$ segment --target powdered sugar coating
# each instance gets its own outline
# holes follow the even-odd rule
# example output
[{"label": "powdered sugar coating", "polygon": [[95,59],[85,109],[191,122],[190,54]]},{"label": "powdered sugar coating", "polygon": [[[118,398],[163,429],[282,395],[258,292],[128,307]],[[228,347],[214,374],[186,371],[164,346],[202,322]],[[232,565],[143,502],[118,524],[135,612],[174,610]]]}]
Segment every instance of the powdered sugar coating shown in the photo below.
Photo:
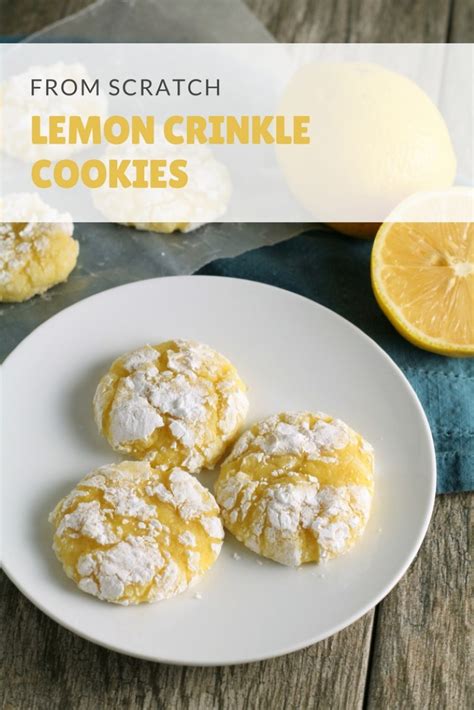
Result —
[{"label": "powdered sugar coating", "polygon": [[361,535],[369,518],[373,491],[373,449],[366,441],[343,422],[322,413],[301,412],[279,414],[257,424],[242,435],[223,464],[215,488],[225,526],[250,549],[283,564],[297,566],[305,562],[325,560],[345,553]]},{"label": "powdered sugar coating", "polygon": [[224,452],[227,444],[234,439],[243,423],[248,407],[246,388],[232,364],[223,356],[208,346],[191,341],[177,340],[154,346],[147,345],[123,356],[113,363],[110,370],[99,383],[94,399],[94,412],[99,431],[104,434],[114,449],[152,461],[155,465],[180,466],[192,472],[198,472],[204,467],[212,467]]},{"label": "powdered sugar coating", "polygon": [[79,249],[78,243],[72,238],[73,224],[69,214],[62,214],[42,201],[37,194],[15,193],[0,199],[0,301],[22,301],[45,291],[52,286],[65,280],[75,265]]},{"label": "powdered sugar coating", "polygon": [[101,599],[125,605],[156,601],[174,596],[196,583],[215,561],[221,549],[224,533],[218,507],[212,495],[190,474],[177,468],[167,472],[157,471],[147,462],[124,462],[101,467],[84,478],[69,495],[59,502],[49,518],[55,529],[53,548],[67,575],[77,583],[80,589]]}]

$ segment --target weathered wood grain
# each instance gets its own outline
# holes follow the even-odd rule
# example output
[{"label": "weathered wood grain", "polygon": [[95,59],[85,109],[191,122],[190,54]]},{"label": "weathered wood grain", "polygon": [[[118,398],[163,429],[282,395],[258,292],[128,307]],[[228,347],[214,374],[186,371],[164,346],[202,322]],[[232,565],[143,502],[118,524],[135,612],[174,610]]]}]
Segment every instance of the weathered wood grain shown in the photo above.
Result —
[{"label": "weathered wood grain", "polygon": [[447,41],[453,42],[474,43],[474,0],[452,0],[451,11],[449,19],[449,23]]},{"label": "weathered wood grain", "polygon": [[450,2],[446,0],[399,0],[390,3],[385,0],[354,0],[351,4],[351,15],[350,30],[347,41],[358,42],[446,42],[450,10]]},{"label": "weathered wood grain", "polygon": [[269,30],[281,42],[345,42],[349,30],[351,3],[346,0],[334,0],[330,2],[313,2],[306,0],[281,1],[269,0],[245,0],[246,3]]},{"label": "weathered wood grain", "polygon": [[[30,604],[2,573],[0,584],[2,638],[0,656],[0,686],[4,688],[3,708],[41,710],[67,707],[76,710],[127,708],[245,709],[286,709],[291,698],[291,707],[342,710],[362,707],[372,623],[370,614],[336,636],[301,652],[265,662],[228,668],[182,668],[148,663],[113,653],[82,640],[55,624]],[[365,693],[365,705],[368,709],[419,710],[426,708],[468,710],[468,683],[472,675],[468,649],[470,580],[469,531],[472,526],[473,496],[459,494],[438,497],[430,530],[417,559],[405,577],[378,608],[376,626]]]},{"label": "weathered wood grain", "polygon": [[303,651],[270,661],[226,668],[187,668],[154,664],[109,652],[73,635],[46,617],[19,593],[3,573],[0,580],[1,618],[3,630],[0,685],[4,688],[3,708],[34,710],[38,709],[105,710],[119,708],[162,708],[201,710],[243,710],[247,708],[284,710],[291,698],[291,707],[342,710],[360,707],[364,689],[365,673],[359,673],[360,666],[365,668],[371,630],[371,617],[366,617],[334,637]]},{"label": "weathered wood grain", "polygon": [[[245,0],[248,5],[275,36],[282,42],[442,42],[446,41],[450,16],[450,0],[335,0],[331,2],[304,0]],[[464,8],[458,7],[459,17],[464,17],[468,11]],[[471,0],[457,0],[457,5],[468,5]]]},{"label": "weathered wood grain", "polygon": [[368,709],[417,710],[424,708],[463,710],[468,708],[468,683],[473,681],[468,639],[473,630],[469,623],[469,598],[472,591],[470,580],[471,559],[469,552],[474,507],[472,495],[457,494],[438,497],[432,522],[421,552],[407,574],[388,597],[378,606],[374,639],[366,695]]},{"label": "weathered wood grain", "polygon": [[[279,41],[286,42],[298,41],[303,42],[444,42],[450,31],[450,41],[468,42],[473,41],[474,29],[474,4],[469,0],[335,0],[331,2],[311,0],[245,0],[248,5]],[[35,31],[90,4],[93,0],[74,0],[42,2],[35,0],[0,0],[1,34],[5,36],[24,35]]]},{"label": "weathered wood grain", "polygon": [[28,35],[60,19],[76,12],[91,4],[94,0],[0,0],[0,35],[6,37],[16,37]]},{"label": "weathered wood grain", "polygon": [[[1,708],[20,710],[67,708],[85,710],[125,708],[188,708],[192,710],[253,708],[261,710],[295,707],[331,710],[375,709],[467,708],[466,682],[468,660],[465,645],[467,608],[468,528],[473,496],[457,495],[437,498],[434,517],[427,539],[407,576],[378,608],[372,645],[373,612],[336,636],[306,650],[282,658],[246,666],[213,669],[181,668],[144,662],[107,651],[70,634],[42,614],[19,593],[2,572],[0,582],[2,632],[0,646],[0,684],[4,691]],[[447,40],[472,41],[473,13],[471,0],[319,0],[246,0],[248,4],[280,41],[406,41],[430,42]],[[1,35],[25,35],[90,4],[90,0],[0,0]]]}]

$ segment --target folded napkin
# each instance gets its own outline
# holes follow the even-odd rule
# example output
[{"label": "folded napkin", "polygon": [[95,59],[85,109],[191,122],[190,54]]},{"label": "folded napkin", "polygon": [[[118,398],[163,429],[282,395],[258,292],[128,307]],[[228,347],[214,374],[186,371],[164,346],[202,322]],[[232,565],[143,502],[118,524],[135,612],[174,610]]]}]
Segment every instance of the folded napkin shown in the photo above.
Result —
[{"label": "folded napkin", "polygon": [[300,294],[328,307],[353,323],[375,340],[392,358],[403,371],[416,391],[430,422],[436,449],[438,474],[437,489],[439,493],[474,490],[474,359],[442,357],[416,348],[399,335],[378,307],[372,292],[370,280],[370,242],[341,236],[321,229],[312,231],[273,246],[256,249],[234,258],[220,259],[202,268],[198,273],[243,278],[274,285]]}]

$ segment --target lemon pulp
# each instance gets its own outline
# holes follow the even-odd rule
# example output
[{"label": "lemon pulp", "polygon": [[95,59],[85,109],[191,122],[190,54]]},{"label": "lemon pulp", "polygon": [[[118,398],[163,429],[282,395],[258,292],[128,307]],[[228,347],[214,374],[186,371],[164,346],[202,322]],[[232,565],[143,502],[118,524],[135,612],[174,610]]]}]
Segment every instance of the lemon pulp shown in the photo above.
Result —
[{"label": "lemon pulp", "polygon": [[463,356],[474,355],[474,222],[395,222],[383,224],[377,235],[372,254],[372,281],[376,298],[383,311],[402,335],[415,344],[425,349],[442,354]]}]

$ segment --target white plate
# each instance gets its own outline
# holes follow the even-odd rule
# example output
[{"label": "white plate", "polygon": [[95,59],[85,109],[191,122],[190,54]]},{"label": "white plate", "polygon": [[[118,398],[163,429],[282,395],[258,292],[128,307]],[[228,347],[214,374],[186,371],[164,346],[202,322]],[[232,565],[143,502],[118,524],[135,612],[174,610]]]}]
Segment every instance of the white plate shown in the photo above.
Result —
[{"label": "white plate", "polygon": [[[115,288],[77,303],[43,324],[19,345],[4,365],[4,457],[3,518],[4,564],[7,574],[27,597],[54,620],[83,637],[117,651],[149,659],[189,665],[233,664],[268,658],[305,647],[348,626],[382,599],[401,577],[416,554],[428,526],[435,492],[435,456],[428,423],[414,392],[397,367],[377,345],[349,322],[311,301],[279,289],[243,280],[193,276],[153,279]],[[348,555],[321,568],[310,564],[297,571],[266,560],[259,566],[256,556],[227,535],[221,557],[199,586],[170,601],[127,608],[104,603],[79,591],[64,574],[51,549],[51,530],[46,517],[54,505],[90,469],[118,458],[96,432],[90,405],[98,379],[114,357],[137,346],[177,337],[192,338],[206,342],[231,358],[248,384],[251,404],[248,423],[281,410],[320,409],[346,420],[376,447],[376,493],[373,513],[362,541]],[[201,477],[211,485],[211,473]]]}]

